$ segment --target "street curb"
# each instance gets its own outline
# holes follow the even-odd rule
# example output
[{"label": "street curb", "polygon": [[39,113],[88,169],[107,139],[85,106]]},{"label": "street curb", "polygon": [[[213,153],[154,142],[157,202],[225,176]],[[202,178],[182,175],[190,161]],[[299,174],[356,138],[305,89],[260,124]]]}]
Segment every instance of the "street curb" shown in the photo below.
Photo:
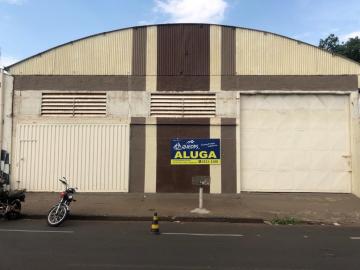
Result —
[{"label": "street curb", "polygon": [[[215,222],[238,223],[250,223],[263,224],[264,220],[260,218],[247,218],[225,217],[187,217],[159,216],[160,221],[175,222]],[[151,216],[100,216],[78,215],[70,215],[69,218],[71,220],[83,220],[106,221],[152,221],[153,217]],[[37,215],[29,214],[31,215],[23,214],[21,218],[26,219],[46,219],[47,215]]]},{"label": "street curb", "polygon": [[[298,220],[296,224],[272,224],[270,220],[265,219],[261,218],[251,218],[229,217],[211,217],[171,216],[159,216],[159,221],[170,222],[217,222],[228,223],[259,224],[263,224],[273,226],[289,226],[304,225],[331,226],[335,225],[331,222],[318,221],[304,220]],[[105,221],[142,221],[151,222],[154,218],[151,216],[107,216],[75,215],[70,215],[69,218],[70,220]],[[22,214],[20,219],[46,219],[48,215],[34,214]],[[343,227],[350,224],[342,224]]]}]

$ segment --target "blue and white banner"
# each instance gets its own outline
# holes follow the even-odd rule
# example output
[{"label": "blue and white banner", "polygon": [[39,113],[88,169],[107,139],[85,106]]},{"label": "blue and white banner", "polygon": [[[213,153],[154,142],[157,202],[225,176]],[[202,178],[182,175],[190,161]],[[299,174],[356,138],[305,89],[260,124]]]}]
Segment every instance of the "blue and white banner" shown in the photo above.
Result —
[{"label": "blue and white banner", "polygon": [[220,147],[220,139],[171,139],[171,165],[216,165],[221,164]]}]

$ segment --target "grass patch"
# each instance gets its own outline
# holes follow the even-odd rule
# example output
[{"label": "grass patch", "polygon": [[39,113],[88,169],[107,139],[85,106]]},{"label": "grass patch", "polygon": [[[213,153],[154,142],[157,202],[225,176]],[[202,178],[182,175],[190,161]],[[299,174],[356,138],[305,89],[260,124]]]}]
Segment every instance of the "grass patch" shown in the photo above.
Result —
[{"label": "grass patch", "polygon": [[293,217],[285,217],[279,218],[281,217],[276,217],[272,219],[271,222],[274,225],[292,225],[299,224],[300,222],[300,221]]}]

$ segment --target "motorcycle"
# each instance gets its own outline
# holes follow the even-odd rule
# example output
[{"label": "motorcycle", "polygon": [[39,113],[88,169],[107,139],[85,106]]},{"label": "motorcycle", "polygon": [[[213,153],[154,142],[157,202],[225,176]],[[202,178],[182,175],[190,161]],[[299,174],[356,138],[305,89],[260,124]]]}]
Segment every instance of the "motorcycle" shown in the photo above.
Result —
[{"label": "motorcycle", "polygon": [[77,188],[74,188],[68,187],[67,179],[64,177],[58,180],[61,182],[64,186],[65,184],[65,189],[64,191],[60,193],[60,201],[51,208],[48,214],[47,218],[47,222],[49,226],[54,227],[58,226],[63,223],[70,213],[70,205],[72,201],[76,201],[73,196],[76,191]]},{"label": "motorcycle", "polygon": [[0,181],[0,216],[9,219],[15,219],[19,217],[21,213],[21,202],[25,202],[25,189],[23,190],[18,190],[10,191],[5,188],[5,186],[4,181],[1,181],[2,179]]}]

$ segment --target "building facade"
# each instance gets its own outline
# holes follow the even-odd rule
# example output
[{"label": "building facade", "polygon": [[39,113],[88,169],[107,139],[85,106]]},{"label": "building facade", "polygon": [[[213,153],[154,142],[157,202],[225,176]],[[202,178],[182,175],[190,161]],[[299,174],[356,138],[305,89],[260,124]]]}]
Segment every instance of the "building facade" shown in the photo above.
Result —
[{"label": "building facade", "polygon": [[[32,191],[55,191],[61,188],[56,178],[65,176],[83,192],[175,192],[184,193],[197,191],[191,180],[194,175],[210,176],[211,182],[205,192],[216,193],[238,193],[242,191],[277,192],[327,192],[360,194],[359,161],[359,112],[360,64],[296,40],[266,32],[229,26],[201,24],[169,24],[127,28],[99,34],[67,43],[26,59],[6,68],[7,74],[2,74],[2,150],[10,155],[10,180],[12,185]],[[220,139],[221,164],[189,165],[171,165],[171,142],[176,139]]]}]

